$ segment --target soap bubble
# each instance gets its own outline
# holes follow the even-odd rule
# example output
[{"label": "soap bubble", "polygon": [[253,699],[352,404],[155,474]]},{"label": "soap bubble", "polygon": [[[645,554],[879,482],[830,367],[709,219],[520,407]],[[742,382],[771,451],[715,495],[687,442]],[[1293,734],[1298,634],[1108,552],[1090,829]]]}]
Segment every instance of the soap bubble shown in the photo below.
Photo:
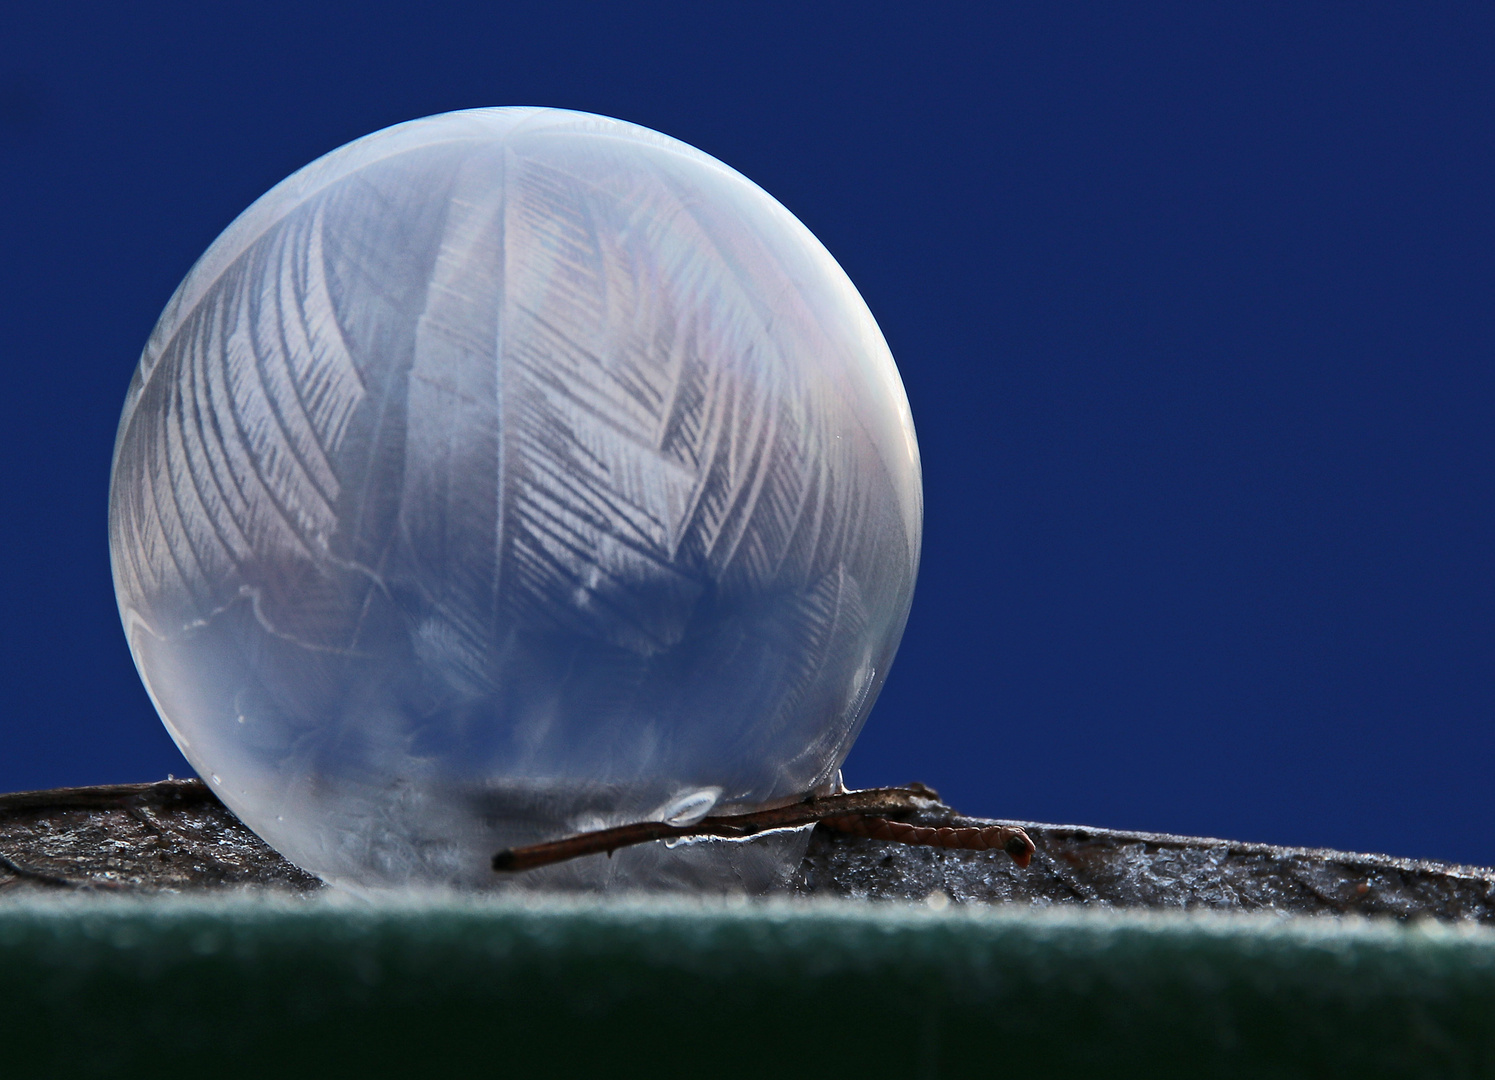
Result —
[{"label": "soap bubble", "polygon": [[[128,392],[114,452],[109,535],[116,591],[133,658],[165,725],[189,761],[246,823],[299,866],[352,887],[491,884],[495,849],[621,823],[745,811],[831,784],[883,682],[906,621],[918,561],[922,508],[917,446],[899,375],[876,323],[843,271],[803,225],[757,186],[705,153],[641,127],[587,114],[541,109],[481,109],[412,121],[357,140],[291,175],[236,219],[185,277],[153,331]],[[740,854],[756,844],[710,843],[638,848],[538,873],[550,885],[766,884],[794,846],[781,843],[767,870]]]}]

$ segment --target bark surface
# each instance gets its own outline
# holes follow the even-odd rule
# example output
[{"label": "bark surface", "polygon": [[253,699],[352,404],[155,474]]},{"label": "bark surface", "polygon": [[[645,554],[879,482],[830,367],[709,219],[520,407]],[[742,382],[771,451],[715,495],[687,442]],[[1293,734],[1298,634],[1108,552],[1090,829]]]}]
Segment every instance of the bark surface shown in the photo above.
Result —
[{"label": "bark surface", "polygon": [[[792,886],[801,895],[868,900],[928,900],[935,902],[1276,911],[1288,914],[1355,914],[1495,923],[1495,870],[1432,861],[1074,826],[968,818],[940,806],[911,816],[916,823],[964,826],[1021,825],[1037,846],[1030,866],[1021,869],[1002,851],[977,852],[915,847],[818,828]],[[236,818],[196,779],[0,795],[0,899],[41,892],[190,893],[248,889],[311,895],[324,886],[282,858]]]}]

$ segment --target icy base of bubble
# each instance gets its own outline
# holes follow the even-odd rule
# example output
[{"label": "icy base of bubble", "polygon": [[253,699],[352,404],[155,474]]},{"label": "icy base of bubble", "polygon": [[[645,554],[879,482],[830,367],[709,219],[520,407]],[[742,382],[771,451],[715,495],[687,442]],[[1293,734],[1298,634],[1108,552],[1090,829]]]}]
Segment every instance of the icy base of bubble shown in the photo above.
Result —
[{"label": "icy base of bubble", "polygon": [[[636,813],[618,813],[617,793],[606,787],[538,783],[459,787],[449,785],[375,784],[319,777],[286,791],[270,821],[235,804],[234,793],[215,786],[215,792],[272,846],[292,862],[337,887],[359,893],[418,887],[466,891],[648,891],[764,895],[785,889],[806,854],[812,826],[776,831],[741,840],[706,838],[644,844],[520,873],[497,873],[491,867],[496,851],[641,820]],[[706,801],[689,792],[659,805],[696,805]]]}]

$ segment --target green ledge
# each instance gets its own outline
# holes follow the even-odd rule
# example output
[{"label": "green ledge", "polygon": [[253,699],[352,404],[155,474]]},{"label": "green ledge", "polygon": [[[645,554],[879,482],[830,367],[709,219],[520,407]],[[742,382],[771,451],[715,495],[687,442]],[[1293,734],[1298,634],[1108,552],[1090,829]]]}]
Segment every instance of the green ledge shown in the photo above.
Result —
[{"label": "green ledge", "polygon": [[25,900],[0,909],[0,1076],[527,1076],[576,1075],[1117,1077],[1495,1077],[1495,931],[1470,925],[1300,918],[854,903],[514,902],[436,901],[403,904],[219,898]]}]

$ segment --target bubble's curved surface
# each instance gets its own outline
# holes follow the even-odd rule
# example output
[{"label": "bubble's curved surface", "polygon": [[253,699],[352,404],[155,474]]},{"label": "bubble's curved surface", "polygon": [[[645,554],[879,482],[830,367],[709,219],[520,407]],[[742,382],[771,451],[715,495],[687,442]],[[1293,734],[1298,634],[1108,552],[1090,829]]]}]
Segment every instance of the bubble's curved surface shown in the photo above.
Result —
[{"label": "bubble's curved surface", "polygon": [[[113,462],[109,531],[117,595],[132,654],[173,739],[229,806],[290,859],[333,880],[363,885],[486,882],[494,848],[663,813],[719,813],[792,796],[832,779],[876,696],[902,633],[916,576],[922,513],[917,447],[900,379],[873,317],[833,258],[789,212],[737,172],[676,140],[616,120],[550,109],[485,109],[427,118],[370,135],[317,160],[264,195],[222,234],[179,286],[147,345],[126,399]],[[668,882],[708,856],[656,846],[555,875],[556,882]]]}]

